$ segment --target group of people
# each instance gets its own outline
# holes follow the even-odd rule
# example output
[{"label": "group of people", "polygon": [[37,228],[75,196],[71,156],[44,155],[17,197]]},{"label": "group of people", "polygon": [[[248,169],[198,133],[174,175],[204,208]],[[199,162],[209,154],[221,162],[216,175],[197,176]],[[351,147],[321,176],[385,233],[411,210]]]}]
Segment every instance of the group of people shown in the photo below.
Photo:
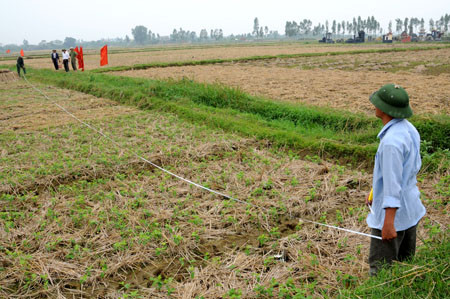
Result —
[{"label": "group of people", "polygon": [[[77,69],[77,62],[76,58],[78,54],[75,51],[73,47],[71,47],[69,52],[68,53],[66,49],[62,49],[62,60],[64,68],[66,72],[69,72],[69,62],[70,60],[73,70],[76,71]],[[59,55],[55,49],[52,51],[51,58],[55,68],[55,70],[59,70],[61,60]]]},{"label": "group of people", "polygon": [[[77,60],[76,58],[78,54],[71,46],[69,53],[66,49],[62,49],[62,60],[64,68],[66,72],[69,72],[69,60],[71,64],[74,71],[78,70],[77,69]],[[55,68],[55,70],[59,70],[61,61],[60,57],[56,50],[54,49],[51,54],[51,58]],[[24,74],[26,74],[26,70],[23,57],[19,56],[16,64],[19,78],[22,70]]]}]

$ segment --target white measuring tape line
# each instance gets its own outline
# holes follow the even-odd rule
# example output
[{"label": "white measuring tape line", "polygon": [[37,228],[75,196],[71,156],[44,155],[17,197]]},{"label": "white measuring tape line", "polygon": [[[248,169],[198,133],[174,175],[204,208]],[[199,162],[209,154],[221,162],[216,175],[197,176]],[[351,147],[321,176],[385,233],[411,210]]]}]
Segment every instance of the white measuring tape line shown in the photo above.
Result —
[{"label": "white measuring tape line", "polygon": [[[269,209],[255,205],[251,203],[244,201],[238,199],[214,190],[206,187],[182,177],[165,169],[158,165],[146,159],[138,154],[134,151],[128,148],[124,148],[119,144],[107,135],[102,132],[89,124],[81,120],[74,115],[65,108],[49,98],[46,94],[32,84],[27,80],[26,75],[23,75],[24,79],[30,86],[41,94],[52,103],[58,107],[63,111],[79,122],[110,141],[120,149],[131,153],[138,158],[143,161],[166,173],[187,183],[210,192],[224,197],[231,200],[255,207],[255,208],[262,209],[269,211]],[[377,239],[382,239],[381,237],[361,232],[340,227],[304,219],[298,218],[300,221],[314,224],[347,232]]]}]

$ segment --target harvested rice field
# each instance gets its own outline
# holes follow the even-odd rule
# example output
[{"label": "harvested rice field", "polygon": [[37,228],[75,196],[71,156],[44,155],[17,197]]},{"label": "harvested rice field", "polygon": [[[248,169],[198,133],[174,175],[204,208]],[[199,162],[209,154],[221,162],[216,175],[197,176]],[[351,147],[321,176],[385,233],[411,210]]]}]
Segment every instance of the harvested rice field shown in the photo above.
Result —
[{"label": "harvested rice field", "polygon": [[[111,101],[70,90],[34,83],[56,102],[75,115],[113,138],[120,148],[61,112],[50,102],[38,94],[25,81],[0,82],[0,147],[0,296],[7,298],[230,298],[285,297],[291,294],[321,298],[337,297],[343,289],[350,288],[367,277],[368,238],[309,224],[300,219],[314,220],[368,233],[365,218],[369,212],[363,203],[371,186],[371,174],[365,170],[324,160],[317,156],[300,157],[294,151],[273,147],[270,143],[183,120],[171,113],[155,110],[140,110]],[[442,187],[445,182],[444,174],[423,174],[418,183],[428,212],[419,229],[418,246],[437,237],[436,228],[448,226],[448,207]],[[143,162],[125,149],[131,150],[179,175],[244,201],[236,202],[191,186]]]},{"label": "harvested rice field", "polygon": [[[166,48],[149,48],[130,50],[117,49],[111,48],[111,53],[109,56],[109,67],[120,66],[129,66],[137,64],[160,63],[186,61],[196,61],[210,59],[226,59],[255,56],[308,53],[339,52],[358,50],[381,49],[390,49],[394,45],[378,44],[359,44],[355,45],[341,44],[335,44],[325,45],[314,42],[308,43],[300,42],[298,43],[276,43],[259,45],[258,43],[250,44],[224,45],[197,47],[188,45],[175,48],[171,47]],[[38,68],[44,68],[53,69],[53,65],[48,51],[48,58],[25,59],[26,66]],[[100,68],[99,63],[100,59],[99,53],[94,53],[87,48],[85,58],[85,66],[87,70]],[[395,44],[395,48],[402,48],[417,47],[417,44]],[[0,64],[16,64],[15,60],[0,60]],[[421,43],[419,47],[437,46],[434,44]],[[42,56],[42,51],[38,53]],[[120,53],[114,53],[115,50]]]},{"label": "harvested rice field", "polygon": [[[450,49],[270,59],[190,66],[155,68],[99,74],[94,72],[54,72],[49,59],[26,59],[27,80],[20,79],[15,72],[1,71],[0,76],[0,298],[309,298],[345,298],[368,297],[387,286],[394,289],[391,296],[399,295],[406,287],[418,290],[417,282],[433,285],[427,297],[442,298],[449,275],[448,259],[437,256],[447,254],[449,219],[449,142]],[[367,96],[389,81],[404,86],[410,95],[412,107],[418,116],[411,119],[421,133],[423,166],[418,176],[418,184],[427,213],[418,226],[418,259],[411,263],[396,263],[393,268],[407,269],[383,282],[367,288],[369,237],[310,223],[308,220],[370,234],[365,220],[370,210],[364,203],[372,184],[372,167],[381,123],[375,117]],[[168,62],[283,54],[329,52],[392,47],[380,44],[351,45],[283,44],[198,47],[110,54],[110,66],[127,66],[139,63]],[[156,166],[225,195],[208,192],[171,175]],[[86,55],[88,69],[97,68],[97,56]],[[92,128],[87,127],[54,105],[60,105]],[[48,95],[50,100],[43,97],[30,83]],[[411,47],[417,45],[396,43],[395,47]],[[362,287],[364,295],[355,295],[354,291]]]},{"label": "harvested rice field", "polygon": [[359,112],[369,115],[373,115],[373,109],[368,99],[369,95],[383,85],[392,82],[402,86],[409,92],[412,107],[417,114],[450,114],[450,49],[445,49],[403,53],[377,53],[350,55],[293,58],[209,65],[171,67],[119,72],[114,73],[118,75],[159,79],[188,79],[200,82],[213,83],[218,83],[238,88],[251,94],[293,103],[303,103]]}]

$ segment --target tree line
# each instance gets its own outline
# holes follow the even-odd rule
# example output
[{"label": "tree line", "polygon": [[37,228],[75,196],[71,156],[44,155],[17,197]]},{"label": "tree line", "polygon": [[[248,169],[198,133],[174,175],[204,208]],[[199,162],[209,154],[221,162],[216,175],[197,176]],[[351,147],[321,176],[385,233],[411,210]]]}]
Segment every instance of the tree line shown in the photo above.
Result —
[{"label": "tree line", "polygon": [[[402,19],[399,18],[395,19],[395,31],[393,31],[393,24],[392,19],[388,25],[387,31],[382,28],[380,23],[374,16],[370,16],[364,19],[360,16],[358,16],[349,21],[344,20],[340,21],[334,20],[330,22],[327,20],[323,23],[319,23],[314,26],[312,21],[308,19],[304,19],[298,22],[294,21],[287,21],[285,25],[285,37],[310,36],[315,36],[322,35],[328,32],[339,35],[355,35],[362,30],[371,35],[381,35],[384,33],[390,32],[399,34],[404,31],[410,35],[417,33],[421,30],[426,31],[426,23],[423,17],[420,19],[415,17]],[[437,30],[443,32],[448,32],[450,18],[450,14],[446,14],[435,20],[431,18],[428,22],[428,31]]]},{"label": "tree line", "polygon": [[211,29],[201,29],[199,33],[181,28],[173,30],[169,36],[162,36],[142,25],[138,25],[131,29],[132,39],[128,34],[123,38],[119,37],[112,39],[102,39],[95,41],[88,41],[78,40],[73,37],[66,37],[64,41],[58,40],[49,41],[43,40],[36,45],[31,45],[27,40],[23,40],[22,45],[9,44],[0,46],[1,53],[8,49],[15,51],[22,49],[27,50],[35,50],[69,48],[78,45],[82,45],[87,48],[97,48],[107,44],[111,46],[126,46],[169,43],[190,42],[210,42],[226,40],[231,41],[259,39],[301,38],[309,38],[320,36],[328,32],[338,35],[356,35],[360,30],[364,30],[368,35],[380,35],[384,33],[390,32],[398,34],[405,32],[411,35],[420,31],[429,31],[436,30],[448,33],[450,18],[450,14],[445,14],[439,18],[426,21],[422,18],[413,17],[404,19],[398,18],[389,22],[387,30],[381,27],[380,23],[373,15],[363,19],[361,16],[355,17],[350,21],[326,20],[322,23],[313,24],[312,20],[306,19],[298,21],[286,21],[284,35],[279,34],[277,30],[270,30],[268,26],[260,25],[260,20],[256,17],[253,21],[253,27],[251,32],[236,35],[232,34],[227,36],[221,28]]}]

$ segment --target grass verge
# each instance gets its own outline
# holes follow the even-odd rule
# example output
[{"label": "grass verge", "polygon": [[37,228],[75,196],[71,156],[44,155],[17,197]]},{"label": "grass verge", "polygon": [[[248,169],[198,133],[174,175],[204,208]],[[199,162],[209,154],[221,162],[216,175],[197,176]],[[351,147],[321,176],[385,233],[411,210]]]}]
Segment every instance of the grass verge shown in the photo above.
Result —
[{"label": "grass verge", "polygon": [[450,276],[449,262],[450,258],[450,245],[447,234],[441,232],[440,236],[433,241],[428,240],[418,251],[416,256],[411,260],[405,263],[395,263],[392,267],[383,269],[376,277],[372,277],[361,284],[354,289],[341,289],[340,298],[444,298],[446,293],[448,293],[448,280]]},{"label": "grass verge", "polygon": [[[125,104],[130,104],[145,109],[158,109],[174,113],[192,121],[206,124],[261,139],[267,139],[278,145],[287,146],[326,157],[340,159],[346,162],[371,165],[377,144],[376,135],[381,126],[377,120],[363,115],[323,108],[275,102],[262,98],[251,96],[239,90],[219,85],[201,84],[189,80],[173,81],[162,81],[87,73],[77,73],[61,74],[46,70],[31,70],[31,77],[40,81],[98,96],[113,99]],[[427,168],[435,170],[439,165],[441,152],[447,150],[446,154],[448,158],[449,139],[445,137],[450,135],[450,122],[447,116],[437,117],[415,117],[412,121],[421,134],[423,140],[427,142],[427,153],[434,156],[426,161],[436,164]]]}]

